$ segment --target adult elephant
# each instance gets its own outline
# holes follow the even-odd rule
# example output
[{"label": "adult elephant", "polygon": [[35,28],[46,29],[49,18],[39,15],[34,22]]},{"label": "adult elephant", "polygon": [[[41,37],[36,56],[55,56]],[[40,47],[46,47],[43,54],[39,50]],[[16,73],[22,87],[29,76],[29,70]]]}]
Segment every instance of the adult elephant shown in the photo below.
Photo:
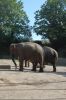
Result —
[{"label": "adult elephant", "polygon": [[33,64],[33,71],[36,71],[36,66],[38,62],[40,65],[40,70],[38,71],[43,72],[43,68],[44,56],[43,58],[44,54],[44,50],[43,49],[39,44],[31,42],[21,42],[23,43],[11,44],[10,47],[10,51],[12,59],[16,67],[16,63],[14,59],[14,55],[18,55],[16,56],[19,57],[19,61],[20,71],[22,70],[23,72],[23,62],[24,60],[29,61],[30,60]]},{"label": "adult elephant", "polygon": [[44,51],[44,64],[48,64],[49,63],[53,65],[53,72],[56,72],[56,63],[58,60],[58,52],[54,49],[50,47],[46,46],[43,47]]}]

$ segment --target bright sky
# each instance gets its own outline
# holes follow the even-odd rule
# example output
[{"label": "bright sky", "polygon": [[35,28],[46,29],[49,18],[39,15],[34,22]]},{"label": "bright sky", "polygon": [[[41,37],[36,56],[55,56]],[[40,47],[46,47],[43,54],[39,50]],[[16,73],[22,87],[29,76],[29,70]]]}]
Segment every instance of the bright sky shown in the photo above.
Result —
[{"label": "bright sky", "polygon": [[[23,1],[24,9],[25,10],[30,21],[30,25],[33,26],[35,20],[34,17],[35,16],[34,13],[35,11],[40,9],[41,5],[47,0],[21,0]],[[41,39],[41,36],[37,36],[36,34],[32,34],[34,35],[32,36],[34,40],[38,40]]]}]

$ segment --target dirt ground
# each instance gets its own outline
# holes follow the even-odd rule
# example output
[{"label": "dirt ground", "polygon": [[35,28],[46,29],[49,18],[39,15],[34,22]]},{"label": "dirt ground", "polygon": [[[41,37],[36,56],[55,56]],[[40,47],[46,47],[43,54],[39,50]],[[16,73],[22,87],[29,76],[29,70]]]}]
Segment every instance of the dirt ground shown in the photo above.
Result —
[{"label": "dirt ground", "polygon": [[[10,60],[0,59],[0,100],[13,100],[11,99],[16,100],[16,99],[19,100],[26,100],[24,99],[33,100],[35,99],[40,100],[66,100],[66,59],[62,59],[62,57],[59,61],[59,63],[57,65],[57,72],[52,72],[53,68],[51,67],[53,66],[47,65],[46,66],[43,73],[39,73],[37,67],[37,72],[33,72],[31,71],[31,67],[27,68],[28,67],[24,67],[24,72],[20,72],[18,69],[15,71],[14,65],[12,61]],[[17,63],[18,65],[18,62]]]}]

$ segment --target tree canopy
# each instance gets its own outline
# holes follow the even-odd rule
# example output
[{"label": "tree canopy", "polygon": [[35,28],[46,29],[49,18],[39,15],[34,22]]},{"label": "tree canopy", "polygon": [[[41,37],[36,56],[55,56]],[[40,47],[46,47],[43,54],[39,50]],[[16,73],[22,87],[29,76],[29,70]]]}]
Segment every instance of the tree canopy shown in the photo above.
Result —
[{"label": "tree canopy", "polygon": [[[35,17],[34,30],[36,33],[41,35],[44,36],[45,32],[52,43],[54,41],[56,45],[60,46],[63,45],[61,46],[65,45],[66,41],[66,0],[47,0],[41,7],[39,10],[35,12]],[[57,43],[59,44],[56,44]]]},{"label": "tree canopy", "polygon": [[26,13],[23,8],[23,2],[19,0],[18,1],[16,0],[0,0],[0,43],[10,43],[15,41],[15,35],[16,37],[18,33],[20,35],[21,34],[25,36],[26,37],[30,38],[31,36],[31,28],[29,24],[29,20]]}]

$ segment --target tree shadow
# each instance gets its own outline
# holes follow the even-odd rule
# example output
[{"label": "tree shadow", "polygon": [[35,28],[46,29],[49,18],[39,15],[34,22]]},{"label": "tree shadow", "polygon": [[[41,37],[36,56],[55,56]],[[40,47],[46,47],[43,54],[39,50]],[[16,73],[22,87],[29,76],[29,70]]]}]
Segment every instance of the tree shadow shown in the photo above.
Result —
[{"label": "tree shadow", "polygon": [[66,77],[66,72],[59,71],[59,72],[47,71],[45,69],[44,73],[46,73],[50,74],[48,73],[53,74],[61,75],[65,77]]},{"label": "tree shadow", "polygon": [[64,76],[65,78],[66,76],[66,72],[56,72],[55,74]]},{"label": "tree shadow", "polygon": [[[19,69],[15,70],[15,66],[7,65],[0,65],[0,71],[19,71],[17,70]],[[11,68],[12,67],[14,68]]]},{"label": "tree shadow", "polygon": [[0,71],[9,71],[22,72],[34,72],[32,71],[31,70],[32,67],[23,67],[23,71],[19,71],[19,67],[18,65],[16,70],[15,67],[16,66],[6,65],[0,65]]},{"label": "tree shadow", "polygon": [[[29,67],[24,67],[23,71],[19,71],[19,67],[18,65],[17,70],[15,70],[15,66],[7,65],[0,65],[0,71],[9,71],[20,72],[24,72],[37,73],[41,73],[43,72],[39,72],[39,68],[37,68],[36,72],[30,70],[33,68],[31,66]],[[54,74],[61,75],[65,77],[66,77],[66,72],[64,71],[65,72],[61,71],[54,72],[49,70],[48,72],[46,69],[45,69],[43,73],[49,73]],[[11,69],[11,67],[12,67],[12,68]]]}]

